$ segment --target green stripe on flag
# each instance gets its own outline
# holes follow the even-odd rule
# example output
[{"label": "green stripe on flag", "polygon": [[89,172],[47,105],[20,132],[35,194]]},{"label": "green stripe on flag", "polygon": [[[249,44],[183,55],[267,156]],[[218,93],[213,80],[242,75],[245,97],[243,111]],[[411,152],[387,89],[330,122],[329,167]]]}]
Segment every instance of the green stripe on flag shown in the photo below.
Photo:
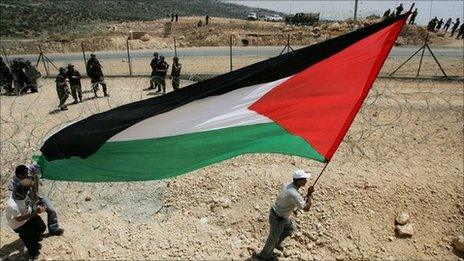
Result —
[{"label": "green stripe on flag", "polygon": [[95,154],[85,159],[75,157],[68,159],[48,162],[41,156],[38,160],[41,166],[44,178],[56,180],[95,182],[152,180],[168,178],[183,174],[242,154],[253,153],[277,153],[295,155],[313,159],[324,162],[324,157],[319,154],[302,138],[292,135],[275,123],[261,124],[228,128],[162,138],[105,143]]}]

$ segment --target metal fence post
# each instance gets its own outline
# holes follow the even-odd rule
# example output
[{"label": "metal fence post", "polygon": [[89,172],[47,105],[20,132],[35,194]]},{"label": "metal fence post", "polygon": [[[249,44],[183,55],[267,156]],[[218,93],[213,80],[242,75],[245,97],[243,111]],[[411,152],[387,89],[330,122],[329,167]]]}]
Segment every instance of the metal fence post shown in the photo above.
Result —
[{"label": "metal fence post", "polygon": [[177,57],[176,41],[176,40],[175,36],[174,38],[173,36],[174,50],[174,56]]},{"label": "metal fence post", "polygon": [[233,69],[232,53],[232,44],[233,38],[232,40],[232,35],[230,35],[230,54],[229,52],[230,60],[230,71],[234,70]]},{"label": "metal fence post", "polygon": [[87,64],[85,50],[84,45],[84,44],[85,43],[81,42],[81,48],[83,56],[84,63],[84,67],[86,67],[86,62]]},{"label": "metal fence post", "polygon": [[129,67],[129,75],[132,76],[132,69],[130,55],[129,40],[128,38],[126,41],[127,53],[127,55]]}]

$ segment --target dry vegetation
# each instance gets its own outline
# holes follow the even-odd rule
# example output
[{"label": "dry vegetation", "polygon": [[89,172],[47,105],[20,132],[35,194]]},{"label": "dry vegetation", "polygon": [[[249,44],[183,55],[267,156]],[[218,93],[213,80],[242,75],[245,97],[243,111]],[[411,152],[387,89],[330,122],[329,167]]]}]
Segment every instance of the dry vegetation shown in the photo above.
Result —
[{"label": "dry vegetation", "polygon": [[[130,41],[131,50],[152,49],[173,49],[173,36],[177,41],[178,47],[229,46],[231,35],[235,46],[282,46],[286,44],[288,35],[292,46],[304,46],[324,41],[378,21],[377,19],[366,19],[356,22],[351,20],[335,22],[322,22],[316,25],[307,27],[288,25],[281,23],[212,17],[211,22],[208,26],[197,27],[197,22],[205,17],[195,16],[197,17],[180,17],[179,23],[173,23],[171,34],[165,38],[163,25],[171,19],[162,19],[145,21],[114,23],[108,23],[102,26],[101,33],[90,37],[72,37],[56,39],[38,40],[25,39],[3,40],[2,44],[9,54],[23,54],[38,53],[40,44],[45,53],[55,53],[80,52],[82,43],[87,51],[103,51],[126,50],[126,40],[130,31],[139,32],[144,32],[148,35],[142,39]],[[422,43],[427,31],[422,26],[412,26],[406,25],[397,42],[397,45],[418,45]],[[430,35],[430,44],[438,46],[451,46],[458,47],[459,41],[444,35],[441,31]]]}]

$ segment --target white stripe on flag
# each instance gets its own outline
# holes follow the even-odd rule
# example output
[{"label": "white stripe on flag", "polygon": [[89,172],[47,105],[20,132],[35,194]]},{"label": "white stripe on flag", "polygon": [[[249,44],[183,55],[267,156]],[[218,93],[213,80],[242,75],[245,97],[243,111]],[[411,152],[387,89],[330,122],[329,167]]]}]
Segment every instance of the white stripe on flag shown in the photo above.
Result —
[{"label": "white stripe on flag", "polygon": [[272,122],[268,118],[248,109],[248,107],[272,89],[285,81],[291,77],[289,77],[272,82],[245,87],[222,95],[214,96],[192,102],[186,105],[165,113],[147,119],[140,122],[113,136],[109,141],[111,142],[158,138],[219,129],[225,128]]}]

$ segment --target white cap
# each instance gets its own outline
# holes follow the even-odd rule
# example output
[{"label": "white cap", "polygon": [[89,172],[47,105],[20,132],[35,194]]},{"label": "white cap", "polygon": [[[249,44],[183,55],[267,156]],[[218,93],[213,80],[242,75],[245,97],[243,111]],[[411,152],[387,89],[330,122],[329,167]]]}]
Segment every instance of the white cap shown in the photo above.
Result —
[{"label": "white cap", "polygon": [[302,178],[309,179],[311,176],[311,174],[303,170],[296,170],[293,175],[293,179],[304,179]]}]

